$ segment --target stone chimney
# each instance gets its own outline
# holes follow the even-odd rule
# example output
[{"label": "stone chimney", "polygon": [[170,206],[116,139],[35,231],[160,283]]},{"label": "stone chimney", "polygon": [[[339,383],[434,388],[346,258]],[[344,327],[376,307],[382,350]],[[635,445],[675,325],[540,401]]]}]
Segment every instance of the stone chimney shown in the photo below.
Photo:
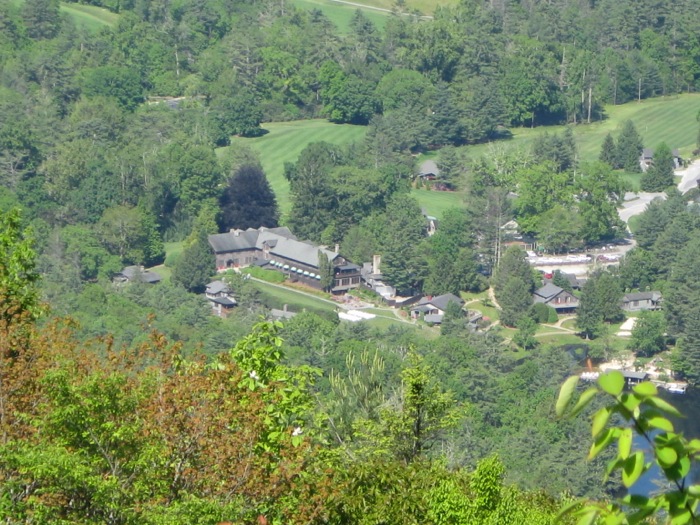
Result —
[{"label": "stone chimney", "polygon": [[381,274],[380,263],[381,265],[381,255],[376,254],[373,256],[372,269],[372,273],[375,274]]},{"label": "stone chimney", "polygon": [[337,242],[335,245],[334,251],[337,255],[339,252],[339,245]]},{"label": "stone chimney", "polygon": [[289,305],[285,304],[283,306],[283,311],[286,312],[287,312],[288,306]]}]

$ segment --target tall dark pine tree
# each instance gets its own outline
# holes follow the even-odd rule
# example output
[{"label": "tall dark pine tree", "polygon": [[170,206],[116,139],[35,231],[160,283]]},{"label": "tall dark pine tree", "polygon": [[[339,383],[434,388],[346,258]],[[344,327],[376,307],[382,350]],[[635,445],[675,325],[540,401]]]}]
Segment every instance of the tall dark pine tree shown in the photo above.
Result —
[{"label": "tall dark pine tree", "polygon": [[632,121],[626,121],[622,131],[618,139],[617,150],[617,156],[616,166],[622,167],[629,172],[637,172],[641,171],[640,163],[639,159],[643,148],[643,142]]},{"label": "tall dark pine tree", "polygon": [[520,248],[516,246],[511,246],[505,253],[501,259],[498,267],[494,274],[493,281],[493,285],[497,298],[500,303],[500,296],[503,292],[507,283],[511,278],[515,277],[524,282],[530,293],[534,290],[534,282],[532,276],[532,270],[527,260],[526,253]]},{"label": "tall dark pine tree", "polygon": [[610,166],[617,169],[622,167],[618,165],[618,161],[615,143],[612,136],[609,132],[605,138],[603,143],[601,147],[601,151],[599,156],[599,160],[606,163]]},{"label": "tall dark pine tree", "polygon": [[600,334],[603,328],[602,319],[599,310],[597,288],[597,280],[593,278],[587,280],[582,289],[581,297],[577,311],[576,325],[579,330],[587,339],[594,338]]},{"label": "tall dark pine tree", "polygon": [[333,272],[334,268],[328,257],[323,251],[319,250],[318,255],[319,266],[320,283],[324,291],[330,291],[333,286],[334,276]]},{"label": "tall dark pine tree", "polygon": [[653,158],[653,163],[642,176],[641,181],[641,190],[649,192],[661,192],[674,184],[674,169],[675,167],[672,152],[667,143],[663,143],[655,150]]},{"label": "tall dark pine tree", "polygon": [[528,314],[533,301],[532,293],[527,282],[518,277],[511,277],[505,284],[501,292],[498,296],[499,305],[501,306],[500,320],[504,325],[512,327],[516,326],[521,319]]},{"label": "tall dark pine tree", "polygon": [[232,228],[244,229],[251,228],[257,228],[261,226],[274,227],[278,226],[279,213],[275,195],[262,169],[258,166],[244,165],[237,170],[229,180],[228,184],[219,200],[221,209],[219,225],[223,232]]}]

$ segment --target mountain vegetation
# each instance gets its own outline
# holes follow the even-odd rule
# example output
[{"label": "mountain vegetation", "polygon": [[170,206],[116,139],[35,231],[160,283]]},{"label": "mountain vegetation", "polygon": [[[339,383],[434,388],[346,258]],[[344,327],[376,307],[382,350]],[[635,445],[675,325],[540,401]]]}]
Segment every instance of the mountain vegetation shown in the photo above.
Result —
[{"label": "mountain vegetation", "polygon": [[[694,91],[700,87],[699,0],[513,2],[468,0],[435,9],[431,19],[409,12],[401,1],[381,29],[361,10],[355,10],[342,33],[322,11],[275,1],[184,0],[176,3],[97,0],[74,6],[51,0],[0,1],[0,522],[148,524],[193,523],[420,524],[426,523],[549,524],[572,496],[610,498],[620,483],[600,481],[610,450],[588,464],[580,447],[589,431],[584,421],[553,419],[556,387],[580,366],[575,354],[537,339],[538,322],[557,320],[551,309],[532,306],[532,293],[540,284],[519,248],[503,249],[503,225],[512,222],[554,254],[615,239],[625,231],[616,211],[626,188],[619,171],[639,172],[643,138],[632,119],[605,142],[598,161],[582,158],[575,133],[607,118],[604,107]],[[359,265],[381,253],[382,275],[399,295],[481,293],[492,284],[502,327],[475,333],[453,300],[442,331],[407,322],[399,311],[383,324],[340,323],[332,301],[306,291],[307,310],[281,322],[260,319],[285,306],[289,290],[256,280],[254,273],[222,276],[241,305],[226,319],[215,317],[202,293],[217,271],[207,236],[218,231],[286,225],[301,240],[342,248],[343,255]],[[639,179],[645,189],[668,192],[639,218],[638,245],[625,256],[618,271],[594,274],[582,291],[578,328],[587,338],[602,340],[609,325],[621,321],[619,301],[622,291],[660,289],[664,295],[664,314],[644,315],[633,338],[650,355],[675,342],[676,369],[693,383],[700,383],[700,299],[694,265],[699,255],[697,206],[673,190],[671,143],[657,146],[654,165]],[[459,207],[444,207],[435,233],[413,192],[431,185],[418,177],[417,155],[435,151],[445,195],[458,188]],[[115,283],[114,275],[129,266],[158,268],[164,283]],[[559,125],[520,148],[501,148],[515,126],[532,128]],[[78,23],[66,10],[111,12],[100,27]],[[319,274],[324,289],[333,286],[333,264],[323,255]],[[479,146],[489,154],[465,156],[464,146]],[[297,134],[300,120],[315,130],[314,136]],[[270,130],[285,142],[285,157]],[[271,158],[288,160],[271,171]]]}]

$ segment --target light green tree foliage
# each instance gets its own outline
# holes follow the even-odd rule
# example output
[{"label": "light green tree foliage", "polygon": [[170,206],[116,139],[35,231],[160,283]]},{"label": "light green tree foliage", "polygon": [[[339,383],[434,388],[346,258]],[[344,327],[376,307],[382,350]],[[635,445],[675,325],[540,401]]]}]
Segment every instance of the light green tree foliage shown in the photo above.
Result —
[{"label": "light green tree foliage", "polygon": [[442,392],[435,380],[432,371],[416,353],[410,353],[408,359],[406,368],[401,372],[402,386],[389,401],[389,406],[381,410],[379,422],[365,419],[358,420],[355,425],[357,440],[365,444],[359,453],[380,458],[394,458],[406,464],[427,457],[433,447],[444,439],[447,431],[455,427],[459,420],[460,410],[455,404],[451,394]]},{"label": "light green tree foliage", "polygon": [[629,349],[643,356],[651,356],[665,349],[665,337],[666,323],[662,312],[643,311],[637,318],[633,329],[631,339],[628,345]]},{"label": "light green tree foliage", "polygon": [[530,350],[538,345],[538,340],[534,337],[537,330],[537,323],[529,316],[524,316],[518,322],[516,326],[519,329],[513,337],[513,342],[518,346],[526,350]]},{"label": "light green tree foliage", "polygon": [[618,215],[617,206],[624,194],[624,190],[622,182],[609,166],[601,162],[582,164],[576,180],[578,207],[582,222],[581,237],[584,241],[591,242],[615,238],[624,231],[624,225]]},{"label": "light green tree foliage", "polygon": [[[316,376],[320,374],[319,370],[306,366],[289,367],[283,364],[284,354],[279,331],[283,324],[276,322],[266,322],[255,325],[251,334],[240,340],[231,351],[231,356],[244,373],[239,386],[252,391],[261,391],[264,402],[269,403],[268,417],[266,420],[267,430],[256,445],[261,451],[276,453],[286,440],[286,431],[290,428],[298,428],[291,439],[295,447],[303,441],[306,421],[314,405],[311,389]],[[270,467],[275,467],[273,462]]]},{"label": "light green tree foliage", "polygon": [[[656,386],[648,381],[634,386],[631,391],[624,391],[625,379],[620,371],[612,371],[598,377],[598,386],[592,386],[576,396],[579,376],[571,376],[562,386],[556,404],[557,416],[574,417],[581,413],[595,397],[604,397],[604,405],[593,415],[592,426],[593,441],[589,453],[589,459],[595,458],[615,444],[618,452],[608,464],[605,477],[619,473],[625,488],[631,488],[654,464],[669,483],[668,488],[653,497],[630,494],[611,502],[577,500],[563,508],[561,514],[579,518],[578,523],[637,524],[654,515],[667,524],[682,525],[698,523],[697,511],[700,500],[700,485],[694,484],[687,477],[694,461],[700,460],[700,439],[689,440],[677,432],[668,416],[680,417],[678,410],[659,396]],[[651,451],[651,455],[633,447],[635,433]],[[619,417],[625,424],[615,424]]]},{"label": "light green tree foliage", "polygon": [[358,419],[375,422],[379,422],[381,407],[386,402],[387,393],[384,383],[385,362],[376,349],[373,353],[364,348],[360,353],[352,352],[347,352],[345,365],[346,375],[342,375],[336,371],[331,371],[330,378],[330,383],[333,395],[328,398],[325,414],[330,432],[339,445],[347,445],[353,440],[353,430],[354,422]]},{"label": "light green tree foliage", "polygon": [[518,223],[522,231],[526,233],[536,233],[543,214],[558,205],[568,206],[572,200],[572,178],[569,172],[557,171],[556,165],[549,161],[532,166],[520,172],[517,191],[518,197],[516,204]]},{"label": "light green tree foliage", "polygon": [[581,215],[578,210],[560,205],[556,205],[551,209],[543,213],[540,217],[538,224],[537,236],[538,244],[548,252],[557,253],[562,253],[580,247],[582,243],[582,232],[583,220]]},{"label": "light green tree foliage", "polygon": [[39,315],[41,311],[37,286],[39,275],[35,268],[36,260],[31,233],[22,226],[20,210],[15,209],[5,212],[0,212],[0,319],[8,321],[15,316],[28,315],[33,318]]}]

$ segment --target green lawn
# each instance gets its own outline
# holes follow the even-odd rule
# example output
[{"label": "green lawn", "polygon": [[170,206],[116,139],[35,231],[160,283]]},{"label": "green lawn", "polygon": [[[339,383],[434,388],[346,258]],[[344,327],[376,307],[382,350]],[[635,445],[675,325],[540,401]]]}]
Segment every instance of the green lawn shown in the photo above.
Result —
[{"label": "green lawn", "polygon": [[[615,106],[605,106],[606,119],[589,125],[577,125],[572,128],[577,141],[581,160],[586,161],[596,160],[599,154],[601,145],[608,132],[616,139],[626,120],[632,120],[644,141],[645,147],[656,148],[663,140],[673,149],[678,148],[682,156],[689,157],[695,146],[698,128],[696,115],[700,109],[700,94],[686,94],[678,96],[656,98]],[[510,129],[514,137],[502,143],[512,147],[529,148],[536,137],[545,132],[554,133],[562,131],[564,126],[546,126],[531,128],[518,128]],[[465,147],[470,157],[488,154],[489,143]]]},{"label": "green lawn", "polygon": [[[112,27],[119,21],[119,15],[101,7],[70,2],[60,2],[60,8],[61,12],[68,14],[77,26],[81,26],[91,31],[96,31],[107,26]],[[11,3],[16,6],[21,6],[25,0],[11,0]]]},{"label": "green lawn", "polygon": [[[308,10],[318,9],[338,28],[341,34],[346,34],[349,32],[350,22],[354,14],[358,7],[335,2],[332,0],[292,0],[293,5],[298,8]],[[385,12],[372,9],[364,8],[363,13],[379,30],[383,29],[390,14]],[[368,6],[371,3],[367,2]]]},{"label": "green lawn", "polygon": [[[653,148],[663,141],[673,148],[678,148],[683,156],[688,158],[694,148],[698,126],[695,116],[700,110],[700,94],[686,94],[680,96],[660,98],[614,106],[606,107],[607,120],[586,125],[578,125],[573,128],[582,162],[596,160],[605,135],[610,131],[616,137],[625,121],[632,118],[646,145]],[[323,119],[308,120],[262,124],[269,133],[257,138],[234,138],[231,145],[248,144],[259,153],[268,178],[276,194],[283,216],[290,211],[289,186],[283,175],[284,162],[296,162],[301,151],[311,142],[324,141],[340,145],[362,140],[368,128],[361,126],[333,124]],[[428,214],[438,217],[447,209],[454,206],[463,206],[464,194],[460,192],[440,192],[414,189],[413,194]],[[499,142],[503,147],[528,149],[536,137],[545,132],[554,133],[562,131],[564,126],[512,129],[513,138]],[[489,154],[492,143],[464,147],[468,156],[472,158]],[[620,173],[621,178],[626,181],[631,189],[639,189],[639,174]],[[302,0],[307,1],[329,1],[325,0]]]},{"label": "green lawn", "polygon": [[462,207],[464,204],[464,193],[455,191],[451,192],[441,191],[431,191],[423,189],[414,189],[411,194],[418,200],[421,207],[425,210],[428,215],[434,216],[439,219],[445,210],[454,207]]},{"label": "green lawn", "polygon": [[[363,126],[333,124],[323,119],[308,120],[262,124],[263,128],[269,132],[261,137],[251,138],[245,138],[233,137],[232,142],[232,148],[239,144],[248,144],[259,154],[267,177],[276,195],[283,216],[289,212],[291,205],[289,199],[289,185],[283,174],[285,162],[296,162],[300,153],[309,143],[323,141],[339,145],[361,140],[368,129]],[[221,148],[218,152],[222,152],[227,148]]]},{"label": "green lawn", "polygon": [[62,2],[60,6],[60,10],[70,15],[78,26],[82,26],[91,31],[96,31],[104,27],[112,27],[119,21],[119,15],[111,12],[106,9],[90,5]]},{"label": "green lawn", "polygon": [[312,311],[335,311],[336,307],[331,303],[324,301],[302,294],[291,289],[275,287],[263,282],[256,281],[251,284],[259,290],[267,295],[275,297],[279,302],[279,306],[287,304],[290,311],[299,312],[305,309]]}]

